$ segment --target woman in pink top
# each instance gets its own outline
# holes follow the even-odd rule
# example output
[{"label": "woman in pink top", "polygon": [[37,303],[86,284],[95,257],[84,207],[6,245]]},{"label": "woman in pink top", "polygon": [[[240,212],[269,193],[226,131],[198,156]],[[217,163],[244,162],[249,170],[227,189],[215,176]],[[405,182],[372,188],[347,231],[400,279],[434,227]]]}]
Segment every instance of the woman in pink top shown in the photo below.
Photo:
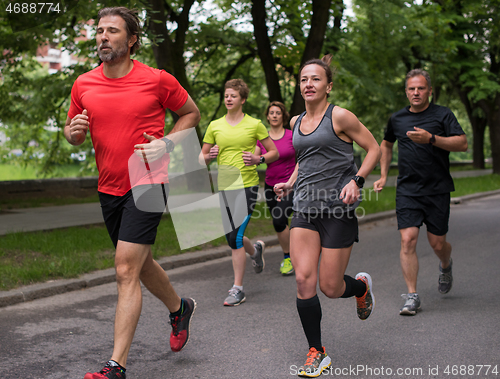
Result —
[{"label": "woman in pink top", "polygon": [[[284,105],[281,102],[275,101],[270,103],[266,111],[266,117],[271,127],[269,132],[269,136],[277,147],[279,154],[279,160],[267,164],[265,183],[265,192],[266,201],[270,211],[274,227],[284,254],[284,258],[280,266],[280,271],[282,275],[288,275],[293,274],[294,270],[290,259],[289,238],[290,234],[288,224],[289,218],[292,213],[292,207],[293,191],[280,201],[277,201],[277,197],[273,189],[275,184],[288,181],[295,168],[296,163],[295,156],[295,152],[292,142],[292,131],[283,127],[289,122],[289,115]],[[255,155],[265,154],[266,150],[258,140]]]}]

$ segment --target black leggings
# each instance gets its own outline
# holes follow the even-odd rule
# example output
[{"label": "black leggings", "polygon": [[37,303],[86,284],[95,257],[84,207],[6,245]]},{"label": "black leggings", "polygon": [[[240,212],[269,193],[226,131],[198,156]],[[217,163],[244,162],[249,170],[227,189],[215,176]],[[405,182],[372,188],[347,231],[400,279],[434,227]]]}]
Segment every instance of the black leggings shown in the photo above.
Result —
[{"label": "black leggings", "polygon": [[274,191],[272,186],[271,186],[266,183],[264,189],[267,206],[268,206],[270,211],[273,222],[273,225],[276,232],[279,233],[285,230],[288,225],[290,217],[292,213],[293,195],[293,191],[291,192],[285,197],[280,201],[277,200],[277,196]]}]

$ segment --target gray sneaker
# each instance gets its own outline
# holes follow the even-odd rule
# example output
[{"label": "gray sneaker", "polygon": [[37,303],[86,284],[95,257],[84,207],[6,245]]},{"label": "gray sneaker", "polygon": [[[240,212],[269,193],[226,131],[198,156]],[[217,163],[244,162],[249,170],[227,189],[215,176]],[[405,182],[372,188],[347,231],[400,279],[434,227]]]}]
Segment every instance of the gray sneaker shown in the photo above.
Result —
[{"label": "gray sneaker", "polygon": [[419,311],[421,310],[421,303],[419,297],[417,293],[411,293],[407,294],[401,294],[402,298],[406,299],[405,303],[401,309],[400,311],[400,315],[414,315]]},{"label": "gray sneaker", "polygon": [[236,306],[246,301],[245,293],[237,288],[233,287],[227,292],[229,292],[229,296],[225,299],[224,304],[224,306]]},{"label": "gray sneaker", "polygon": [[261,273],[263,270],[265,266],[265,261],[263,256],[264,254],[265,248],[265,244],[263,241],[259,240],[254,244],[255,252],[255,253],[253,257],[251,257],[252,260],[252,264],[256,273]]},{"label": "gray sneaker", "polygon": [[438,283],[438,289],[441,294],[445,294],[449,292],[451,290],[453,281],[452,270],[452,260],[450,257],[450,263],[448,267],[449,268],[443,269],[440,262],[439,267],[439,271],[440,271]]}]

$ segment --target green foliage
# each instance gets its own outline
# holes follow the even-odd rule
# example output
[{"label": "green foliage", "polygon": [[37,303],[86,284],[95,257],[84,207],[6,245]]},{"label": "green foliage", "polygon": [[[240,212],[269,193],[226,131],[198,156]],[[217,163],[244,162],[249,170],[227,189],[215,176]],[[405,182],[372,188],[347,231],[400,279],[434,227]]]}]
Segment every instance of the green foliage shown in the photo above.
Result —
[{"label": "green foliage", "polygon": [[[333,93],[334,101],[355,113],[358,117],[378,139],[382,140],[382,134],[390,114],[408,104],[404,92],[404,77],[406,72],[403,57],[410,56],[410,33],[406,33],[407,28],[412,28],[411,9],[407,7],[403,1],[369,1],[361,0],[355,2],[356,18],[349,20],[348,28],[341,36],[340,49],[334,58],[334,64],[337,69]],[[333,49],[327,41],[327,51]]]},{"label": "green foliage", "polygon": [[[71,163],[71,152],[84,151],[90,154],[91,148],[90,141],[77,149],[66,143],[62,130],[66,121],[71,84],[80,73],[84,72],[85,68],[81,66],[76,67],[72,72],[62,71],[51,75],[46,72],[38,62],[33,59],[24,59],[15,66],[8,67],[3,71],[5,75],[1,88],[9,93],[9,96],[2,96],[1,107],[1,119],[8,133],[9,139],[3,148],[8,150],[17,148],[22,150],[22,155],[15,157],[3,154],[3,160],[16,161],[25,165],[29,164],[42,167],[43,176],[50,176],[58,165]],[[13,92],[14,87],[17,91]]]},{"label": "green foliage", "polygon": [[[333,92],[335,102],[353,111],[372,132],[378,141],[382,140],[384,128],[390,115],[408,104],[404,91],[404,81],[406,73],[413,68],[424,68],[430,73],[433,80],[433,100],[439,104],[447,105],[457,114],[464,129],[468,130],[469,146],[472,146],[472,130],[469,119],[473,115],[481,115],[484,108],[477,107],[477,101],[493,99],[500,90],[500,79],[498,74],[499,40],[492,37],[499,28],[498,0],[448,1],[360,0],[353,2],[356,17],[348,20],[347,26],[341,36],[341,49],[335,54],[334,61],[338,69]],[[465,110],[470,104],[460,104],[459,90],[466,89],[466,97],[473,103],[469,115]],[[470,153],[453,154],[461,159],[470,158]],[[335,51],[334,46],[327,42],[327,50]],[[485,149],[489,152],[489,142],[487,138]],[[497,66],[497,72],[490,71],[493,66]]]},{"label": "green foliage", "polygon": [[489,1],[481,0],[475,0],[464,2],[444,2],[442,7],[439,7],[439,16],[444,19],[448,18],[454,21],[444,37],[446,42],[455,48],[447,55],[447,69],[452,68],[446,75],[449,80],[452,75],[458,76],[461,86],[473,88],[468,97],[475,102],[490,97],[500,91],[500,81],[498,77],[498,68],[494,68],[499,57],[499,49],[500,43],[497,38],[490,38],[494,35],[497,35],[500,27],[500,18],[498,12],[500,4],[498,0]]},{"label": "green foliage", "polygon": [[[500,58],[499,38],[500,24],[499,0],[450,1],[446,0],[407,1],[403,0],[355,0],[353,4],[354,18],[344,17],[342,29],[336,27],[344,5],[338,1],[332,2],[324,49],[324,53],[333,53],[337,70],[332,101],[352,111],[380,141],[387,121],[391,113],[407,105],[404,89],[405,73],[414,67],[422,67],[428,70],[433,78],[434,98],[440,104],[450,104],[455,113],[463,112],[463,106],[456,106],[457,88],[467,88],[467,98],[474,102],[489,101],[500,92],[498,69]],[[66,143],[61,132],[66,120],[71,87],[76,77],[97,64],[95,40],[82,41],[78,39],[88,20],[96,17],[98,9],[104,6],[122,5],[139,9],[145,25],[143,47],[135,57],[148,65],[157,66],[152,43],[170,39],[172,44],[184,40],[177,22],[184,8],[191,6],[190,2],[182,0],[164,2],[168,19],[166,36],[153,36],[150,29],[152,1],[115,1],[81,2],[51,23],[38,26],[22,32],[13,33],[5,15],[0,13],[0,48],[3,52],[0,68],[0,129],[10,138],[0,149],[0,159],[11,160],[38,168],[42,176],[54,176],[58,166],[69,162],[71,153],[86,152],[88,157],[85,172],[95,172],[90,139],[82,146],[73,147]],[[202,0],[194,3],[190,13],[190,22],[182,52],[175,57],[177,70],[184,69],[191,92],[201,111],[201,132],[214,119],[222,116],[225,112],[222,99],[224,81],[238,76],[248,82],[251,92],[244,111],[262,120],[267,101],[266,80],[259,60],[252,28],[252,0],[217,0],[210,2]],[[298,71],[307,40],[312,12],[312,0],[276,0],[265,2],[268,32],[281,93],[287,106],[291,106],[296,83],[294,76]],[[51,76],[34,58],[38,47],[46,43],[70,51],[78,62]],[[16,158],[8,153],[19,148],[24,154]],[[476,107],[472,112],[483,116],[484,110]],[[168,131],[173,121],[169,115],[166,122]],[[467,117],[463,117],[463,126],[468,129]]]},{"label": "green foliage", "polygon": [[260,67],[260,63],[256,58],[256,52],[251,32],[245,31],[236,31],[231,25],[231,20],[218,20],[213,16],[208,19],[206,24],[199,24],[195,30],[187,36],[189,63],[188,70],[192,79],[192,86],[196,101],[202,116],[200,125],[203,132],[210,122],[215,119],[223,116],[226,112],[223,102],[224,85],[227,80],[234,78],[240,78],[249,84],[250,92],[249,98],[244,107],[244,111],[257,118],[261,118],[267,102],[261,95],[266,92],[264,79]]},{"label": "green foliage", "polygon": [[[64,138],[62,131],[66,122],[72,84],[78,76],[94,67],[97,63],[95,41],[78,41],[89,18],[94,18],[104,3],[96,2],[78,2],[77,6],[66,12],[62,12],[53,22],[41,25],[19,32],[12,32],[3,8],[0,11],[0,49],[4,52],[3,59],[0,63],[0,130],[9,138],[0,148],[0,160],[35,167],[41,177],[49,177],[55,175],[58,167],[71,162],[71,153],[85,152],[90,159],[93,151],[89,137],[83,145],[76,147],[69,145]],[[46,45],[66,50],[72,53],[76,63],[54,74],[49,74],[47,68],[34,59],[38,48]],[[91,158],[81,172],[95,173],[95,164]],[[119,1],[106,1],[106,5],[122,5],[133,6],[138,3]],[[19,150],[23,153],[19,156],[11,154],[11,150]]]}]

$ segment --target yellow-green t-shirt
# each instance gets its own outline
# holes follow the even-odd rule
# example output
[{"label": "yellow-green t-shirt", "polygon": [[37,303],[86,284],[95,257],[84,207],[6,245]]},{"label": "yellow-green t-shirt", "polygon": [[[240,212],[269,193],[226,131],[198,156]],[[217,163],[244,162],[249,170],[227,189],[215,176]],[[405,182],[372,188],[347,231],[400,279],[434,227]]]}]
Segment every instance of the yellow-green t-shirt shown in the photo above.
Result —
[{"label": "yellow-green t-shirt", "polygon": [[219,146],[219,153],[217,158],[218,168],[218,186],[219,190],[230,190],[251,187],[259,184],[259,179],[255,165],[245,166],[242,155],[244,151],[255,153],[257,140],[262,140],[268,137],[268,133],[261,121],[246,114],[242,121],[235,126],[231,126],[226,120],[225,116],[210,123],[208,127],[203,142]]}]

